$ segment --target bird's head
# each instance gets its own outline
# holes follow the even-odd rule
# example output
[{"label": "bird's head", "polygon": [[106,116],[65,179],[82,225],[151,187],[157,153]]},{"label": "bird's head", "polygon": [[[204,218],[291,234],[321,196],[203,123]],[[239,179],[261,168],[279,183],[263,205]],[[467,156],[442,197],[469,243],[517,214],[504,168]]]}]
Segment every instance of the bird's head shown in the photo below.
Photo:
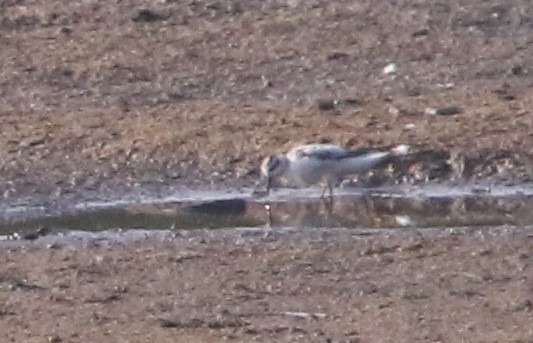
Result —
[{"label": "bird's head", "polygon": [[283,174],[287,169],[289,161],[287,159],[284,155],[272,155],[267,157],[262,161],[260,169],[261,171],[261,175],[267,179],[267,194],[269,193],[271,186],[272,181]]}]

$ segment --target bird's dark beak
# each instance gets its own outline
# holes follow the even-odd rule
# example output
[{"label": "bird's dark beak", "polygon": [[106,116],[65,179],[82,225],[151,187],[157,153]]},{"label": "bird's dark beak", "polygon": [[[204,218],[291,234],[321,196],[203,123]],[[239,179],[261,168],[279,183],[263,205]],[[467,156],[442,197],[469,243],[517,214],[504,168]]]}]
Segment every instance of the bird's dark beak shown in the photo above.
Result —
[{"label": "bird's dark beak", "polygon": [[268,195],[270,192],[272,180],[272,177],[271,176],[267,176],[266,187],[266,194]]}]

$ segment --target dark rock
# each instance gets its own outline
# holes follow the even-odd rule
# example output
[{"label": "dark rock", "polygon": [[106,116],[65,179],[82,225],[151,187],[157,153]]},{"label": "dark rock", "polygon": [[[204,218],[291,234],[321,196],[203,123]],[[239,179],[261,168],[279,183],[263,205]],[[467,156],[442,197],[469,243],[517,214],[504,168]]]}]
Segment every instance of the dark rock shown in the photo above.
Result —
[{"label": "dark rock", "polygon": [[140,9],[131,19],[135,22],[153,22],[166,19],[167,18],[163,15],[152,10],[148,9]]},{"label": "dark rock", "polygon": [[318,101],[318,106],[319,110],[324,111],[331,111],[335,109],[336,109],[336,102],[337,101],[328,99],[330,100],[323,99]]},{"label": "dark rock", "polygon": [[50,229],[46,227],[43,227],[33,232],[29,232],[23,235],[22,236],[21,238],[25,240],[35,240],[39,238],[40,237],[47,235],[50,231]]},{"label": "dark rock", "polygon": [[450,106],[446,106],[437,108],[433,107],[427,108],[425,111],[426,114],[432,115],[449,116],[458,114],[462,112],[462,110],[459,106],[455,106],[454,105]]},{"label": "dark rock", "polygon": [[336,51],[338,52],[334,52],[327,55],[327,60],[334,60],[342,58],[349,56],[349,54],[344,52],[340,52]]},{"label": "dark rock", "polygon": [[7,316],[11,316],[15,315],[15,313],[10,311],[2,310],[0,308],[0,317]]},{"label": "dark rock", "polygon": [[526,74],[527,74],[522,66],[513,66],[510,71],[512,75],[517,76],[522,76]]},{"label": "dark rock", "polygon": [[421,29],[420,29],[412,33],[412,37],[414,37],[427,36],[429,33],[429,29],[425,28]]},{"label": "dark rock", "polygon": [[340,101],[341,104],[348,106],[358,106],[362,105],[362,102],[360,100],[353,98],[345,98]]}]

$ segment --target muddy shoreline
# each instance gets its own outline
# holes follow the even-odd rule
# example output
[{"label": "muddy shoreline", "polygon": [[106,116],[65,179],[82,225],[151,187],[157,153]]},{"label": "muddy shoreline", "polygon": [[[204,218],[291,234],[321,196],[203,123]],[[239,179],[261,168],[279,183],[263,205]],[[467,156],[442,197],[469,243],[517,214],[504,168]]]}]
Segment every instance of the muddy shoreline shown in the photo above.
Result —
[{"label": "muddy shoreline", "polygon": [[[130,339],[167,341],[254,340],[359,342],[364,341],[417,342],[466,338],[477,340],[528,340],[531,336],[528,324],[531,320],[531,252],[526,243],[533,239],[531,227],[503,227],[460,230],[395,230],[367,233],[350,230],[321,230],[271,231],[267,236],[263,230],[246,231],[226,230],[167,232],[126,232],[100,237],[96,234],[82,234],[57,243],[52,236],[30,243],[12,242],[0,250],[4,262],[0,285],[2,337],[7,340],[35,340],[74,341]],[[54,325],[48,325],[41,315],[44,308]],[[391,338],[391,329],[402,337]]]},{"label": "muddy shoreline", "polygon": [[[327,1],[117,1],[20,0],[0,3],[0,209],[7,215],[24,216],[25,205],[44,215],[58,213],[79,203],[187,195],[191,191],[248,191],[257,183],[260,159],[303,143],[329,142],[349,147],[411,145],[414,154],[351,182],[364,189],[404,185],[415,188],[430,185],[467,185],[528,187],[533,177],[533,57],[532,4],[521,0],[495,2],[479,0],[407,1],[392,4],[389,0]],[[96,342],[137,341],[175,342],[252,341],[361,343],[365,342],[532,341],[533,265],[530,222],[520,223],[504,202],[489,214],[509,216],[502,223],[466,229],[418,230],[409,228],[367,233],[339,229],[282,231],[257,229],[194,231],[106,231],[102,233],[58,232],[0,243],[0,340],[18,342]],[[460,214],[470,203],[460,203],[453,209]],[[449,212],[438,212],[436,217],[447,218]]]},{"label": "muddy shoreline", "polygon": [[276,189],[268,196],[257,194],[254,189],[207,191],[183,190],[164,197],[131,195],[125,198],[111,199],[104,197],[95,200],[69,201],[57,201],[53,207],[46,204],[32,204],[4,205],[0,218],[0,237],[12,239],[39,236],[72,230],[100,231],[111,229],[127,230],[132,228],[149,229],[182,229],[246,227],[329,228],[343,227],[356,229],[369,228],[410,227],[443,227],[517,225],[528,225],[533,223],[529,209],[533,201],[533,184],[504,185],[486,182],[484,183],[453,185],[449,184],[397,185],[390,187],[366,188],[347,186],[336,189],[333,201],[320,198],[320,188],[294,189],[284,188]]}]

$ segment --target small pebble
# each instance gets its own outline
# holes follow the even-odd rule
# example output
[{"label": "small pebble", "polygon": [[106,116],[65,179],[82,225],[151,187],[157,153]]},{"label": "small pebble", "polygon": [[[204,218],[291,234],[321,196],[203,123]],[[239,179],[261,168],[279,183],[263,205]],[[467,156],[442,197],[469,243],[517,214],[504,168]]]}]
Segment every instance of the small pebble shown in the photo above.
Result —
[{"label": "small pebble", "polygon": [[522,76],[526,73],[523,67],[519,65],[515,66],[513,66],[510,71],[512,75],[517,76]]},{"label": "small pebble", "polygon": [[55,250],[59,249],[63,247],[63,245],[57,242],[53,242],[55,243],[48,244],[47,243],[46,248],[51,250]]},{"label": "small pebble", "polygon": [[318,102],[318,106],[319,110],[324,111],[330,111],[335,109],[336,107],[336,101],[334,100],[319,100]]},{"label": "small pebble", "polygon": [[412,37],[414,37],[427,36],[429,33],[429,29],[425,28],[422,28],[412,33]]},{"label": "small pebble", "polygon": [[393,106],[389,106],[388,111],[389,114],[395,117],[397,117],[401,115],[402,111],[397,107]]},{"label": "small pebble", "polygon": [[432,107],[426,108],[425,113],[425,114],[430,115],[450,116],[453,115],[458,114],[462,112],[461,108],[457,106],[447,106],[443,107],[438,107],[440,108]]},{"label": "small pebble", "polygon": [[383,74],[387,75],[396,74],[398,71],[398,65],[395,63],[391,63],[387,65],[386,65],[383,70]]},{"label": "small pebble", "polygon": [[262,76],[261,78],[262,82],[262,86],[265,88],[269,88],[273,86],[273,82],[263,75]]},{"label": "small pebble", "polygon": [[413,123],[409,123],[405,125],[404,128],[406,130],[414,130],[416,129],[416,125]]},{"label": "small pebble", "polygon": [[48,338],[48,342],[51,343],[59,343],[63,341],[61,337],[56,335],[57,336],[49,336]]},{"label": "small pebble", "polygon": [[345,105],[353,106],[357,106],[361,105],[361,101],[355,98],[346,98],[340,101],[340,102]]}]

